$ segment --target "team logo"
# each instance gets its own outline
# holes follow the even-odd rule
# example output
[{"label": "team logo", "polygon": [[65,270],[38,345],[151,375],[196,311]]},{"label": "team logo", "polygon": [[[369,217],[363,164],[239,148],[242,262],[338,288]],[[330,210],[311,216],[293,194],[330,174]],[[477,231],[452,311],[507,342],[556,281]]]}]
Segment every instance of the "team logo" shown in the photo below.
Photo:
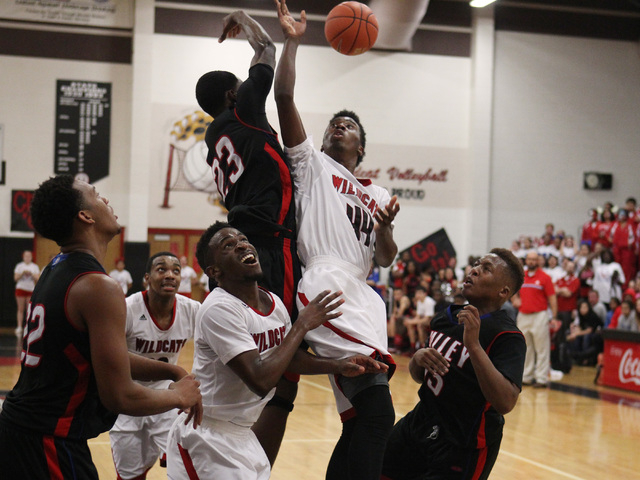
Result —
[{"label": "team logo", "polygon": [[632,383],[636,385],[640,385],[640,358],[634,358],[632,349],[627,349],[623,355],[619,365],[619,379],[621,383]]}]

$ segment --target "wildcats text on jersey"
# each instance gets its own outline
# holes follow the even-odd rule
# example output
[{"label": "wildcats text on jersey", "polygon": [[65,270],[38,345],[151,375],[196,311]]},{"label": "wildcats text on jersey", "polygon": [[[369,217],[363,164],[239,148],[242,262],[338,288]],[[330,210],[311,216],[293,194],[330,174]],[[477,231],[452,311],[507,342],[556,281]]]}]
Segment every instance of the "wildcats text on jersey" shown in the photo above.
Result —
[{"label": "wildcats text on jersey", "polygon": [[361,190],[348,180],[337,175],[332,175],[333,181],[333,185],[340,194],[349,195],[353,195],[360,199],[363,204],[370,212],[373,216],[378,208],[377,202],[366,193]]},{"label": "wildcats text on jersey", "polygon": [[264,332],[257,333],[252,335],[260,353],[277,346],[281,344],[286,334],[286,325],[281,327]]},{"label": "wildcats text on jersey", "polygon": [[186,343],[188,339],[156,340],[149,340],[138,338],[137,337],[135,347],[137,352],[141,354],[158,353],[178,353]]}]

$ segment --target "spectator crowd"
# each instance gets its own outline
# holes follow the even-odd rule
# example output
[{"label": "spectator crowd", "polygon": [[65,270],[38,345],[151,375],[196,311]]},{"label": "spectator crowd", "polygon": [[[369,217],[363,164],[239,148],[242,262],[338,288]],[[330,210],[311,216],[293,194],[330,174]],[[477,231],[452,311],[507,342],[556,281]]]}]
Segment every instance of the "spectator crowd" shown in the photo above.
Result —
[{"label": "spectator crowd", "polygon": [[[640,327],[640,211],[635,198],[629,197],[622,208],[609,202],[588,211],[588,220],[583,224],[578,239],[548,222],[541,236],[522,235],[512,242],[511,250],[522,261],[526,272],[540,271],[549,276],[555,292],[555,300],[548,303],[549,335],[551,350],[551,367],[558,369],[558,352],[563,344],[574,365],[596,365],[602,346],[601,331],[606,328],[638,332]],[[435,314],[445,309],[450,304],[467,302],[459,292],[465,277],[477,259],[470,255],[464,268],[459,266],[455,257],[450,258],[447,267],[436,271],[432,268],[420,269],[406,250],[392,266],[387,287],[379,285],[379,273],[374,265],[369,283],[387,300],[389,348],[394,352],[410,355],[428,342],[429,323]],[[517,295],[503,306],[515,320],[521,307],[521,295]],[[528,256],[537,260],[537,266],[528,268],[525,260]]]}]

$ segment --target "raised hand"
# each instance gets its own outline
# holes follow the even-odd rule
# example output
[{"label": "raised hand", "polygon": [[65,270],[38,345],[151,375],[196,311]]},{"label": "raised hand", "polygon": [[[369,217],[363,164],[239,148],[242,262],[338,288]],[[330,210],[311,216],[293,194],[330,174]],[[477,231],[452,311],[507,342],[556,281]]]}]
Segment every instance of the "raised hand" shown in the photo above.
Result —
[{"label": "raised hand", "polygon": [[300,15],[300,22],[296,21],[290,13],[286,4],[286,0],[273,0],[277,10],[278,16],[285,38],[298,38],[302,37],[306,30],[306,12],[303,10]]},{"label": "raised hand", "polygon": [[301,324],[308,330],[314,329],[326,322],[338,317],[343,313],[334,310],[344,303],[344,299],[338,299],[342,295],[341,291],[332,293],[328,290],[324,290],[313,299],[300,313],[296,322]]},{"label": "raised hand", "polygon": [[397,201],[397,197],[395,194],[390,200],[388,204],[382,209],[378,208],[376,211],[374,216],[377,222],[375,228],[389,227],[395,218],[400,208],[400,206]]}]

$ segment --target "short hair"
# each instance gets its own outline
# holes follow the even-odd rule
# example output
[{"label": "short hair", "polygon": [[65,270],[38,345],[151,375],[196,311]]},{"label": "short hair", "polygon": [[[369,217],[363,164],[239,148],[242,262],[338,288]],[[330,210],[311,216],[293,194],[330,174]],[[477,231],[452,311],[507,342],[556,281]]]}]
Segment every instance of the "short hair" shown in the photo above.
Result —
[{"label": "short hair", "polygon": [[[358,115],[354,112],[349,110],[343,109],[333,115],[330,121],[331,122],[339,117],[346,117],[350,118],[355,121],[359,128],[360,132],[360,143],[364,150],[366,146],[366,133]],[[358,155],[358,157],[356,165],[358,165],[362,162],[364,155]]]},{"label": "short hair", "polygon": [[209,264],[209,244],[213,236],[219,231],[225,228],[234,228],[229,223],[217,221],[209,227],[205,231],[201,236],[196,247],[196,258],[201,269],[205,272]]},{"label": "short hair", "polygon": [[74,187],[74,177],[66,174],[52,177],[42,183],[35,192],[31,202],[30,209],[31,220],[35,230],[44,237],[52,240],[61,245],[72,237],[74,221],[83,206],[82,192]]},{"label": "short hair", "polygon": [[627,198],[625,203],[632,203],[634,205],[638,204],[637,203],[636,198],[632,197],[628,197],[630,198]]},{"label": "short hair", "polygon": [[495,254],[507,264],[507,274],[509,283],[513,290],[512,295],[516,294],[520,289],[524,281],[524,270],[522,264],[514,254],[510,250],[503,248],[495,248],[490,251],[491,254]]},{"label": "short hair", "polygon": [[150,273],[153,266],[153,261],[157,258],[161,256],[170,256],[175,258],[178,259],[177,255],[171,252],[167,251],[163,251],[155,254],[151,256],[148,260],[146,264],[146,273]]},{"label": "short hair", "polygon": [[201,108],[209,115],[214,116],[218,114],[224,107],[226,92],[234,88],[238,82],[238,78],[232,73],[225,71],[212,71],[201,76],[197,83],[195,91],[197,101]]}]

